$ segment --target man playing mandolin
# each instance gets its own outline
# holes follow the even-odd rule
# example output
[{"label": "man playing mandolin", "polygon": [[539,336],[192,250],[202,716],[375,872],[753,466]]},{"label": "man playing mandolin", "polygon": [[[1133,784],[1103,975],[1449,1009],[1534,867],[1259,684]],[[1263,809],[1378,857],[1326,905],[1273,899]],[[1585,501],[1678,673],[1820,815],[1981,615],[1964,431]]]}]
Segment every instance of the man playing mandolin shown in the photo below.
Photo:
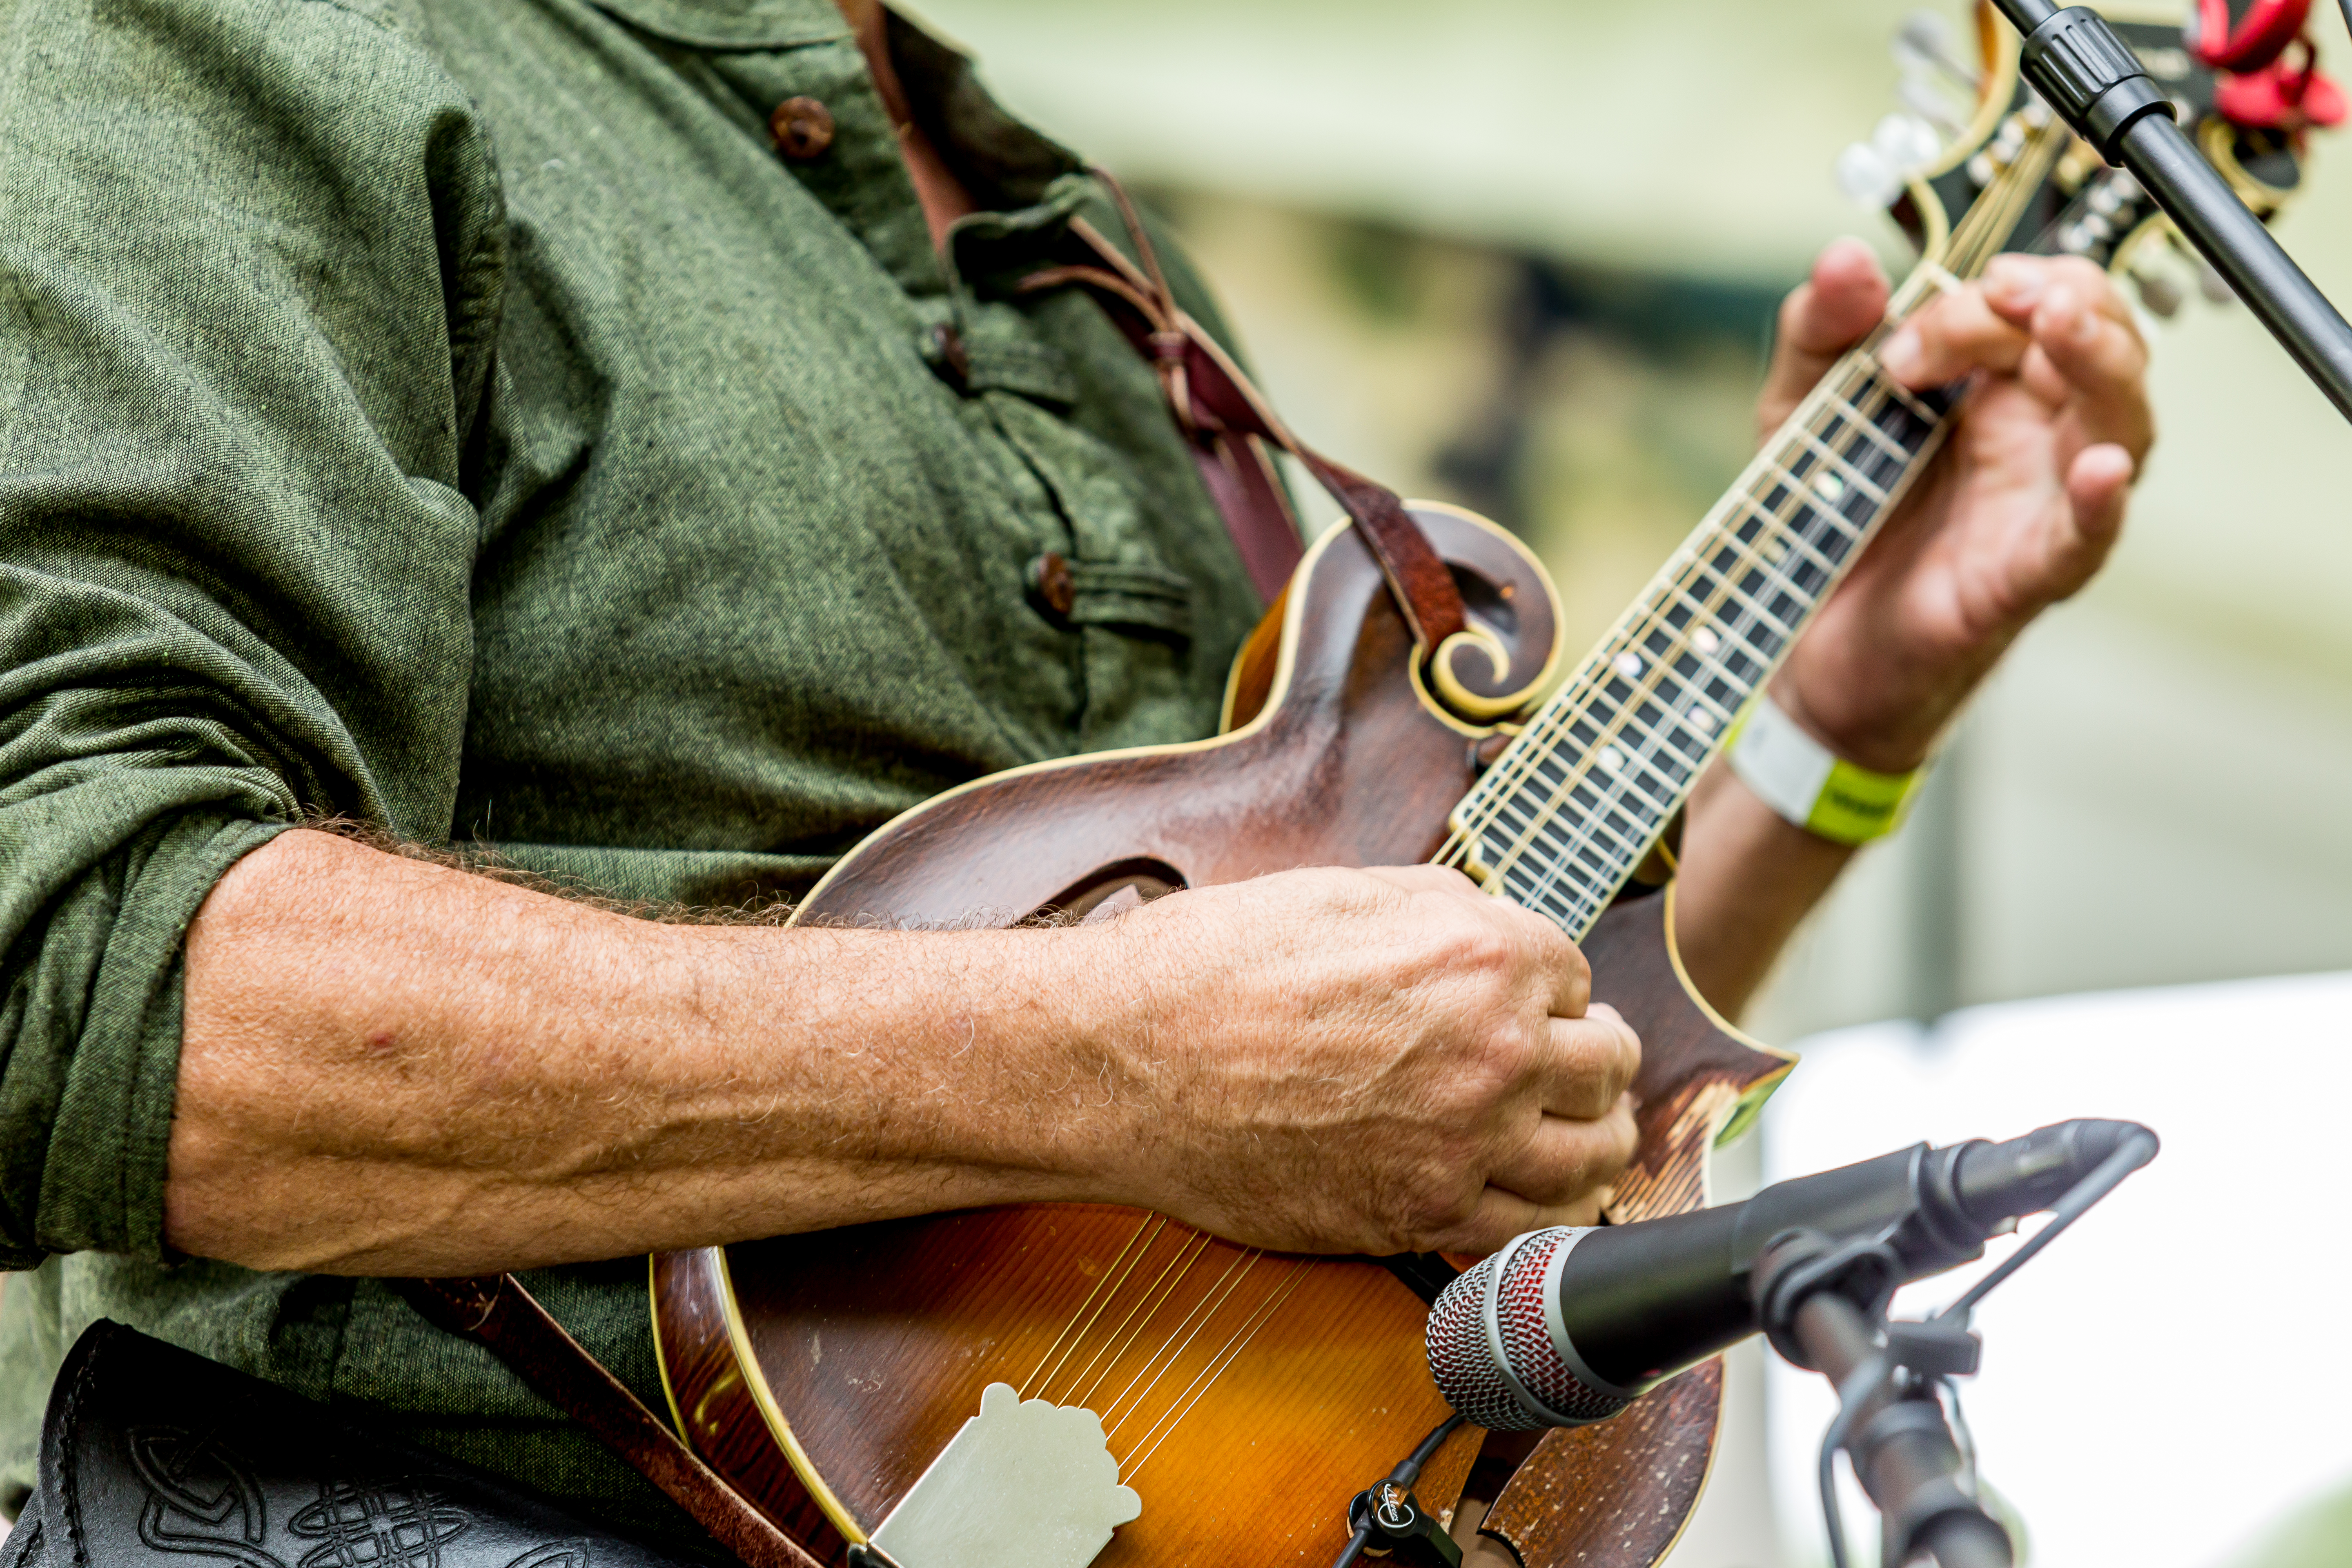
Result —
[{"label": "man playing mandolin", "polygon": [[[1084,295],[1009,292],[1073,215],[1118,223],[1078,163],[987,100],[960,57],[863,0],[20,0],[0,98],[0,362],[12,394],[0,436],[0,1215],[8,1485],[21,1501],[50,1373],[84,1325],[110,1315],[648,1530],[691,1532],[667,1503],[488,1357],[425,1324],[382,1279],[512,1270],[656,1406],[640,1254],[1008,1201],[1117,1202],[1274,1249],[1480,1252],[1530,1226],[1587,1217],[1631,1149],[1635,1042],[1559,928],[1442,868],[1308,869],[1187,891],[1076,928],[906,931],[630,918],[657,909],[796,897],[866,832],[956,784],[1052,756],[1210,735],[1229,663],[1262,610],[1143,363]],[[2097,569],[2151,439],[2140,336],[2100,270],[2017,257],[1932,305],[1884,347],[1886,370],[1915,389],[1980,377],[1945,454],[1796,648],[1771,693],[1820,746],[1878,773],[1912,771],[2024,624]],[[1790,823],[1718,766],[1693,796],[1681,853],[1680,940],[1694,978],[1734,1012],[1852,852]],[[1889,287],[1865,247],[1839,242],[1787,302],[1758,418],[1768,431],[1885,310]],[[473,839],[537,879],[485,876],[398,847]],[[1097,573],[1059,612],[1041,607],[1028,572],[1046,554]],[[1213,308],[1171,256],[1177,296],[1213,327]]]}]

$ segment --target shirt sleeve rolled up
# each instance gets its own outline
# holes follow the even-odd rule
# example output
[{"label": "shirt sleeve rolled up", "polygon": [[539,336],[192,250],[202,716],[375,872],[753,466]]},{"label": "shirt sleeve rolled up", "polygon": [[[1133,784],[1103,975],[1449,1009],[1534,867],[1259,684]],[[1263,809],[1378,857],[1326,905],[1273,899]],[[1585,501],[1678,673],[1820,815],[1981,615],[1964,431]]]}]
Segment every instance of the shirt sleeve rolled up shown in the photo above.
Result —
[{"label": "shirt sleeve rolled up", "polygon": [[180,1040],[181,955],[185,927],[216,879],[238,858],[305,813],[341,813],[423,839],[446,837],[460,758],[471,658],[468,588],[478,524],[465,491],[498,310],[503,228],[496,170],[467,100],[417,46],[403,12],[319,0],[15,0],[0,53],[0,1267],[27,1268],[47,1253],[93,1249],[160,1256],[163,1175]]}]

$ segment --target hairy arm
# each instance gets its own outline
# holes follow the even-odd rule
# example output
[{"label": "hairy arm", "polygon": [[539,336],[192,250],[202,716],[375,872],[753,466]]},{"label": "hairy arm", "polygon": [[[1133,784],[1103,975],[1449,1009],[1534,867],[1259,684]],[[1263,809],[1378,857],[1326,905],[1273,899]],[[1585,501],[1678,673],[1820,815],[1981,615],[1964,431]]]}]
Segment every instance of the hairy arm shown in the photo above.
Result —
[{"label": "hairy arm", "polygon": [[656,925],[299,829],[245,858],[218,885],[188,934],[185,1024],[166,1190],[166,1237],[179,1250],[266,1268],[385,1274],[466,1272],[605,1258],[1012,1200],[1135,1203],[1259,1245],[1311,1250],[1485,1249],[1531,1226],[1590,1215],[1592,1192],[1631,1152],[1628,1083],[1639,1049],[1612,1013],[1586,1010],[1582,960],[1548,923],[1478,895],[1450,871],[1302,872],[1175,896],[1095,927],[940,933]]}]

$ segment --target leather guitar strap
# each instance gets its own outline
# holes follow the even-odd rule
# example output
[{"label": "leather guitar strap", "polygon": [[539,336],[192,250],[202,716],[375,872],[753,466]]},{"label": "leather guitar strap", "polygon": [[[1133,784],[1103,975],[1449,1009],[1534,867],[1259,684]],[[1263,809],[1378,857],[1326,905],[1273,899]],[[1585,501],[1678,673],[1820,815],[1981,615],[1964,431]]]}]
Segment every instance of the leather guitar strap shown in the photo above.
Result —
[{"label": "leather guitar strap", "polygon": [[584,1348],[510,1274],[471,1278],[398,1280],[409,1302],[438,1327],[487,1346],[538,1393],[578,1421],[694,1518],[716,1541],[751,1568],[824,1568],[822,1563],[779,1529],[698,1458],[677,1436]]},{"label": "leather guitar strap", "polygon": [[1033,273],[1018,285],[1023,293],[1071,285],[1087,288],[1157,373],[1171,409],[1260,594],[1270,605],[1279,596],[1302,555],[1297,521],[1266,448],[1269,444],[1295,456],[1337,499],[1379,561],[1397,603],[1425,658],[1465,626],[1464,605],[1451,574],[1394,492],[1307,447],[1288,428],[1229,354],[1174,301],[1147,233],[1122,187],[1106,171],[1092,171],[1116,199],[1141,262],[1139,266],[1081,217],[1069,225],[1075,261]]}]

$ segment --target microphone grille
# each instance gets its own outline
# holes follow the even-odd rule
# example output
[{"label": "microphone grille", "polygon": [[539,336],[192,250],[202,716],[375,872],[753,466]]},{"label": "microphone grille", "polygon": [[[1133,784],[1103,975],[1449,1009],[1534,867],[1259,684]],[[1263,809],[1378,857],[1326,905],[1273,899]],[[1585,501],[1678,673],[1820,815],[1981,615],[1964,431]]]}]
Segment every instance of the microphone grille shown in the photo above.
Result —
[{"label": "microphone grille", "polygon": [[1547,1425],[1524,1411],[1501,1375],[1486,1342],[1483,1322],[1484,1305],[1496,1258],[1491,1256],[1450,1283],[1431,1310],[1424,1344],[1432,1376],[1450,1405],[1474,1425],[1493,1431],[1534,1430]]},{"label": "microphone grille", "polygon": [[1582,1425],[1613,1415],[1631,1401],[1590,1388],[1570,1371],[1554,1342],[1546,1304],[1549,1292],[1557,1289],[1557,1265],[1581,1233],[1578,1229],[1560,1227],[1523,1236],[1454,1280],[1441,1296],[1429,1319],[1425,1347],[1433,1377],[1451,1405],[1471,1422],[1489,1430],[1514,1431]]}]

